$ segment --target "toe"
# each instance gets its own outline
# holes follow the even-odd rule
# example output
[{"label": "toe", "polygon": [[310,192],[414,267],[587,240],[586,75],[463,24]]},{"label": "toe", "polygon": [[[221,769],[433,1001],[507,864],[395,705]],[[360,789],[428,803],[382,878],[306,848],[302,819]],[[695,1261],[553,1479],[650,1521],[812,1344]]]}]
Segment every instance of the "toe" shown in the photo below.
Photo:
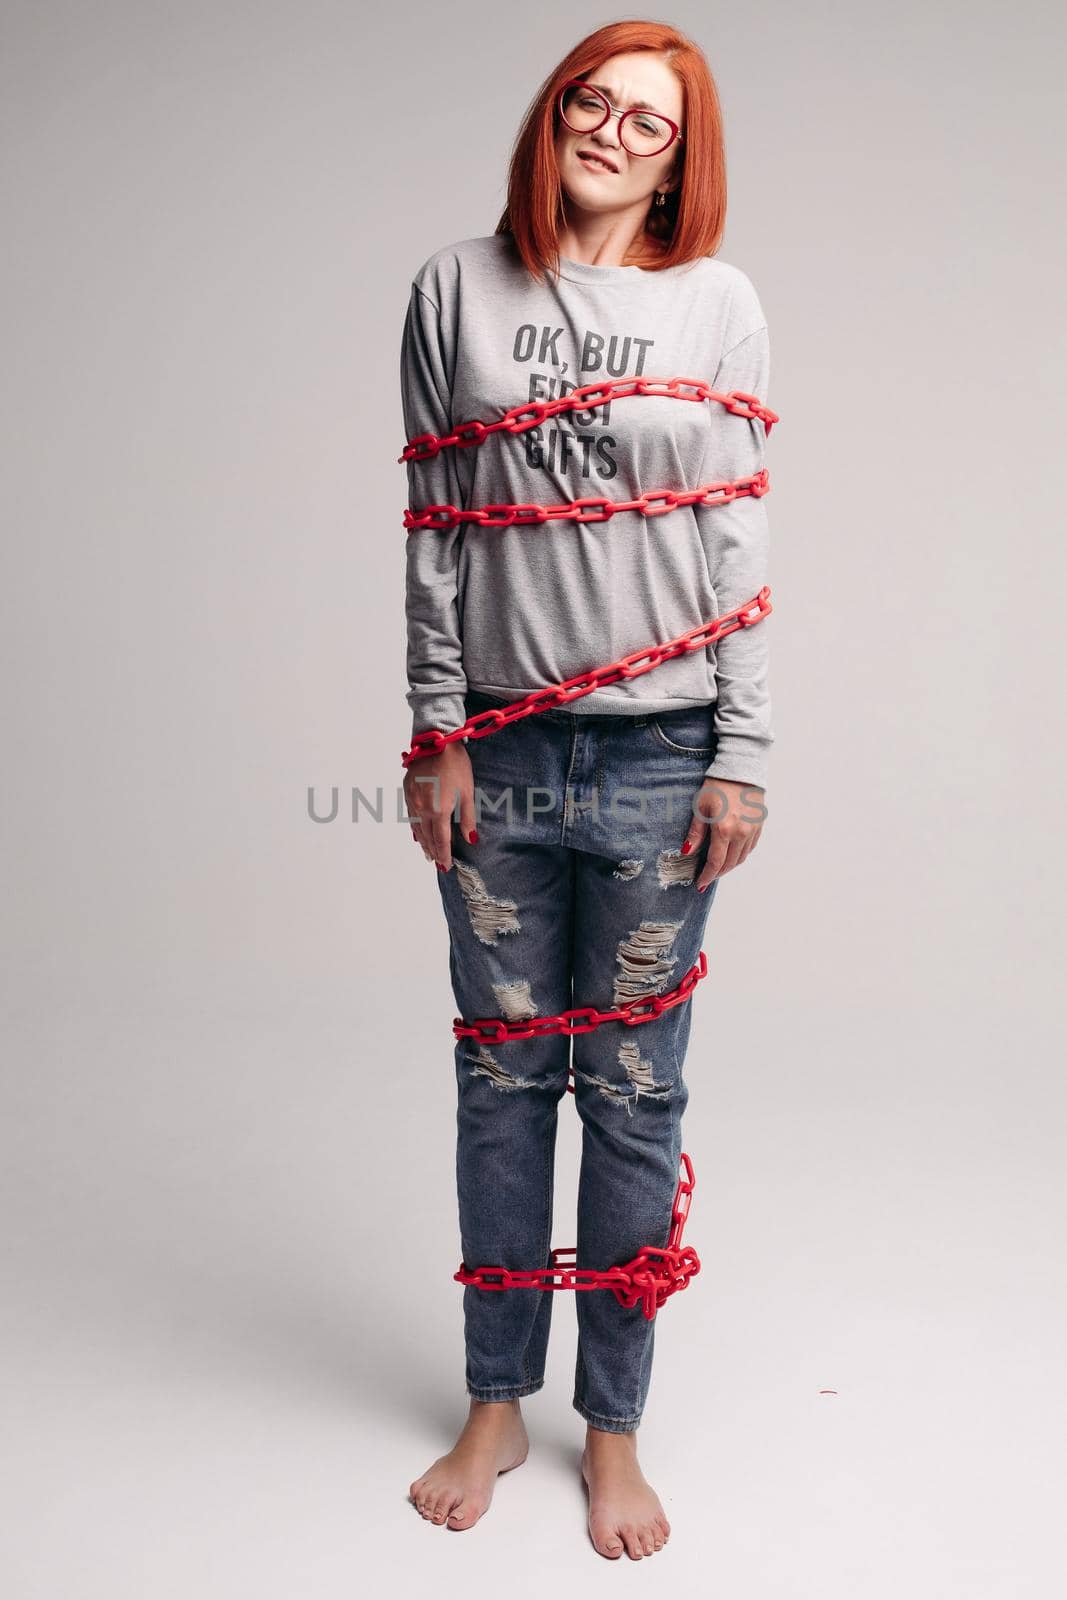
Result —
[{"label": "toe", "polygon": [[448,1516],[448,1525],[463,1528],[470,1526],[473,1520],[470,1508],[462,1499],[453,1506]]},{"label": "toe", "polygon": [[642,1548],[640,1536],[637,1529],[630,1525],[622,1527],[622,1535],[628,1554],[631,1559],[637,1560],[642,1559],[644,1553]]},{"label": "toe", "polygon": [[590,1522],[590,1533],[594,1546],[599,1553],[611,1559],[616,1559],[622,1556],[624,1546],[619,1531],[616,1527],[599,1522]]}]

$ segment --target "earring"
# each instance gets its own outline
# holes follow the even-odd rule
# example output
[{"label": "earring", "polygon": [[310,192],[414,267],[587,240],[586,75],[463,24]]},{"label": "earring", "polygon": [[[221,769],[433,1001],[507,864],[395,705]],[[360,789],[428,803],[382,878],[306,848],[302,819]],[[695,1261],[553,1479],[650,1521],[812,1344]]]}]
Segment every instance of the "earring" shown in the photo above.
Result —
[{"label": "earring", "polygon": [[666,202],[666,193],[662,191],[657,191],[655,203],[656,206],[663,206]]}]

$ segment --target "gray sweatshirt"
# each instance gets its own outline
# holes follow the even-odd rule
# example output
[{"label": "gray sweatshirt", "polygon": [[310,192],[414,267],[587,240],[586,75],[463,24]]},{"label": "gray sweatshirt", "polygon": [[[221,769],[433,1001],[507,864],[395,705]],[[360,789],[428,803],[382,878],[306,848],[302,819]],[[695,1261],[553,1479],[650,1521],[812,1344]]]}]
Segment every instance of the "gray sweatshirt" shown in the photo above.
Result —
[{"label": "gray sweatshirt", "polygon": [[[766,498],[747,495],[721,506],[683,506],[653,517],[622,511],[599,523],[560,520],[503,528],[469,524],[406,533],[407,670],[413,733],[462,726],[466,687],[514,699],[676,636],[752,600],[769,578]],[[539,286],[526,270],[508,235],[467,239],[436,251],[415,273],[402,339],[401,384],[405,436],[446,433],[467,420],[494,421],[515,406],[616,376],[709,380],[717,391],[742,390],[768,404],[769,334],[756,291],[743,271],[711,256],[661,271],[560,260],[561,275]],[[555,504],[592,496],[625,501],[650,490],[687,488],[749,475],[764,465],[765,425],[730,413],[717,402],[632,394],[585,412],[562,412],[520,435],[501,431],[470,448],[447,447],[431,460],[407,462],[409,508],[440,504],[469,508],[503,502]],[[569,702],[570,713],[637,715],[714,702],[718,746],[707,775],[766,787],[772,733],[768,681],[769,617],[702,649],[684,653],[639,676]]]}]

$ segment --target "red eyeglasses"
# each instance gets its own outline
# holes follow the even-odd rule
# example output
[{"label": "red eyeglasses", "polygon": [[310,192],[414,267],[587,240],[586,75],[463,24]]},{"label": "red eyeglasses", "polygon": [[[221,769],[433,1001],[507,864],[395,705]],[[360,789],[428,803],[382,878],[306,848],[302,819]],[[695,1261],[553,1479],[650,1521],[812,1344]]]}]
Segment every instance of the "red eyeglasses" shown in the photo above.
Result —
[{"label": "red eyeglasses", "polygon": [[618,117],[620,142],[629,153],[636,156],[652,156],[662,153],[676,140],[684,142],[677,124],[661,114],[644,108],[632,108],[623,112],[615,108],[599,90],[581,80],[572,79],[563,86],[558,99],[558,109],[565,124],[574,132],[585,133],[594,131],[604,125],[611,116]]}]

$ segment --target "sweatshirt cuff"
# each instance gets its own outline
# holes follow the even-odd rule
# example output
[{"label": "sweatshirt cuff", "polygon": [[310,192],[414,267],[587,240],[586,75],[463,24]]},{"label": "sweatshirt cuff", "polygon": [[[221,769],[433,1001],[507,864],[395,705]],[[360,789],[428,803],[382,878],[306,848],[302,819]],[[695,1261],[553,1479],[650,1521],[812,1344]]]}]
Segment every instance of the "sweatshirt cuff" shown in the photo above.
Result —
[{"label": "sweatshirt cuff", "polygon": [[769,763],[769,741],[738,734],[724,734],[719,737],[714,759],[706,771],[706,778],[737,782],[767,788]]},{"label": "sweatshirt cuff", "polygon": [[419,694],[412,707],[412,736],[435,729],[443,733],[451,732],[464,724],[467,718],[463,691],[441,689],[430,693]]}]

